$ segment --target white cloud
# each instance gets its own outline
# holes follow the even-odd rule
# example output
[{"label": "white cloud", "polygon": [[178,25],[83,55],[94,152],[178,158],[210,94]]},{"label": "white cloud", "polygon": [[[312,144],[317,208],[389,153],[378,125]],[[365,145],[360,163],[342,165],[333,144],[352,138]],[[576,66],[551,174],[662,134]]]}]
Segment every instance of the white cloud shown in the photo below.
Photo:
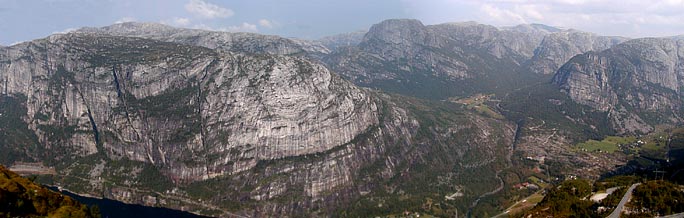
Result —
[{"label": "white cloud", "polygon": [[273,22],[270,21],[266,19],[260,19],[262,20],[258,20],[260,21],[258,22],[260,26],[268,28],[273,28],[274,25]]},{"label": "white cloud", "polygon": [[574,28],[606,35],[619,35],[631,37],[658,36],[678,35],[684,33],[684,0],[653,0],[649,1],[637,0],[623,0],[619,2],[612,0],[401,0],[406,12],[418,19],[430,24],[457,21],[475,20],[482,23],[498,26],[505,26],[523,23],[540,23],[562,27]]},{"label": "white cloud", "polygon": [[129,22],[133,22],[137,20],[133,17],[123,17],[118,20],[114,22],[117,24]]},{"label": "white cloud", "polygon": [[524,17],[517,13],[510,10],[504,9],[499,8],[490,4],[485,4],[480,7],[480,11],[486,16],[482,19],[490,20],[497,23],[507,23],[514,24],[523,23],[527,23]]},{"label": "white cloud", "polygon": [[233,16],[234,12],[228,8],[224,8],[214,4],[208,3],[202,0],[191,0],[185,5],[185,9],[190,13],[198,16],[202,18],[210,19],[221,18],[225,18]]}]

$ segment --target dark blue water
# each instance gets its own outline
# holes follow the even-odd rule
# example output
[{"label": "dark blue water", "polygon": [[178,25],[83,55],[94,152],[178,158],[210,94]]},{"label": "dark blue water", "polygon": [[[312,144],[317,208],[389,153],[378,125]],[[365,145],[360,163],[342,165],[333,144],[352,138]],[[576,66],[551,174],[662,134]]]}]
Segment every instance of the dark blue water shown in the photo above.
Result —
[{"label": "dark blue water", "polygon": [[[81,196],[67,191],[62,191],[61,193],[69,196],[80,202],[89,206],[96,205],[99,207],[103,218],[142,218],[165,217],[192,218],[204,218],[207,216],[202,216],[183,211],[176,210],[165,208],[151,207],[133,204],[129,204],[109,199],[100,199]],[[51,187],[50,189],[57,191],[57,189]]]}]

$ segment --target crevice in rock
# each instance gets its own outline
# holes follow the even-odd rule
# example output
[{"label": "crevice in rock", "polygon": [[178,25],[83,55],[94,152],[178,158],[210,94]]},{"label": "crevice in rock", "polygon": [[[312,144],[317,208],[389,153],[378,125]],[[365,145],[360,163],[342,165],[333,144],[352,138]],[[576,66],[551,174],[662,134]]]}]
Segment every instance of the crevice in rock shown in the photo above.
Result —
[{"label": "crevice in rock", "polygon": [[8,79],[6,78],[4,78],[3,94],[3,96],[7,96],[8,94]]},{"label": "crevice in rock", "polygon": [[197,89],[197,111],[198,119],[200,127],[200,142],[203,150],[205,154],[204,161],[205,165],[205,170],[208,178],[211,173],[209,169],[210,164],[208,158],[205,157],[208,152],[207,145],[205,139],[205,129],[202,111],[203,102],[202,95],[203,95],[202,90],[202,83],[206,78],[208,76],[208,72],[209,68],[215,64],[217,60],[215,59],[204,68],[202,77],[198,81],[196,85]]},{"label": "crevice in rock", "polygon": [[119,81],[117,72],[116,67],[117,66],[112,66],[112,73],[115,85],[115,87],[117,91],[117,96],[121,101],[123,105],[124,109],[124,113],[125,113],[128,126],[135,132],[135,136],[136,136],[135,140],[139,140],[141,138],[139,133],[137,129],[133,126],[130,116],[128,108],[127,102],[125,99],[125,94],[121,89],[121,85]]},{"label": "crevice in rock", "polygon": [[113,65],[112,70],[112,72],[115,85],[117,92],[117,98],[118,96],[121,100],[122,99],[122,95],[120,87],[120,83],[119,83],[117,74],[116,73],[116,69]]},{"label": "crevice in rock", "polygon": [[88,116],[94,132],[95,141],[98,146],[100,143],[99,136],[99,132],[97,128],[97,126],[94,120],[90,109],[88,108],[87,107]]},{"label": "crevice in rock", "polygon": [[96,123],[94,119],[90,108],[84,96],[79,88],[77,87],[76,89],[84,105],[86,106],[88,118],[92,128],[94,136],[94,138],[98,152],[102,152],[100,147],[101,145],[99,137],[99,132]]}]

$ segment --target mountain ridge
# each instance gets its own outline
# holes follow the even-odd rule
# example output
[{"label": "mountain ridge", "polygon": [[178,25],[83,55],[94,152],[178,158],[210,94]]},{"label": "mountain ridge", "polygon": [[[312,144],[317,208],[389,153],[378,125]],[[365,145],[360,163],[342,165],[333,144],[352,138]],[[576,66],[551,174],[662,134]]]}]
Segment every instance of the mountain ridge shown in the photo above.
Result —
[{"label": "mountain ridge", "polygon": [[[391,184],[416,195],[426,196],[432,190],[451,190],[455,187],[446,183],[429,188],[416,190],[408,186],[412,180],[398,176],[436,178],[436,171],[458,168],[463,173],[479,173],[483,179],[477,183],[462,182],[461,187],[473,187],[461,201],[466,202],[485,191],[478,185],[497,183],[493,174],[478,172],[483,168],[500,168],[508,163],[496,158],[510,152],[506,145],[511,143],[513,132],[509,123],[460,109],[452,105],[434,106],[430,103],[381,93],[357,87],[336,75],[320,64],[303,56],[230,51],[136,37],[113,36],[108,34],[75,32],[57,35],[9,47],[0,54],[0,76],[4,92],[0,121],[22,126],[9,136],[17,140],[4,145],[14,158],[0,160],[7,164],[17,161],[42,161],[58,171],[55,181],[73,191],[98,195],[126,202],[186,209],[192,211],[209,210],[215,215],[230,213],[259,216],[278,214],[330,214],[370,193],[379,201],[397,193],[385,193],[383,184],[395,178]],[[465,210],[465,202],[451,207],[450,212]],[[413,168],[427,165],[434,168],[413,172]],[[376,208],[367,213],[375,214],[385,209]],[[432,110],[440,113],[426,116],[424,112]],[[461,174],[448,177],[456,182]],[[459,142],[455,135],[469,140]],[[225,194],[216,196],[216,189]],[[440,153],[447,146],[449,151]]]},{"label": "mountain ridge", "polygon": [[[554,78],[553,83],[557,85],[573,99],[582,104],[588,105],[600,111],[612,111],[613,124],[621,133],[650,132],[656,123],[665,122],[681,122],[681,117],[676,114],[682,109],[681,93],[684,69],[681,64],[684,55],[682,47],[684,41],[667,38],[642,38],[628,41],[612,48],[601,52],[591,52],[573,57],[569,62],[562,66]],[[651,121],[646,121],[646,113],[656,112],[662,115],[654,115]],[[622,118],[628,122],[619,122]]]},{"label": "mountain ridge", "polygon": [[[176,28],[159,24],[124,23],[100,28],[88,28],[0,48],[1,130],[3,137],[1,163],[42,161],[60,172],[53,181],[76,191],[134,203],[184,209],[208,215],[291,216],[342,214],[349,216],[376,216],[401,213],[409,209],[447,217],[474,210],[475,217],[495,210],[500,197],[510,195],[511,174],[529,175],[530,162],[519,163],[518,159],[542,157],[555,165],[552,174],[570,172],[591,178],[626,160],[624,156],[605,158],[599,154],[576,153],[568,146],[578,140],[614,134],[642,134],[652,131],[655,124],[680,122],[682,50],[677,40],[615,38],[539,25],[499,27],[469,22],[426,25],[416,19],[386,20],[362,32],[339,38],[314,41],[246,33],[231,33]],[[539,72],[530,70],[537,60],[543,60]],[[596,164],[597,156],[608,160]]]}]

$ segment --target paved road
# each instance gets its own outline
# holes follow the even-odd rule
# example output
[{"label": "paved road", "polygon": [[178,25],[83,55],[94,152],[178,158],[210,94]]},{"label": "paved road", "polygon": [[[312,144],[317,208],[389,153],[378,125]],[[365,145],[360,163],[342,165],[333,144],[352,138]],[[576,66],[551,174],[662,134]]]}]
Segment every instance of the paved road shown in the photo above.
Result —
[{"label": "paved road", "polygon": [[679,214],[675,214],[666,216],[658,217],[659,218],[684,218],[684,213],[677,213]]},{"label": "paved road", "polygon": [[659,218],[684,218],[684,213],[677,213],[679,214],[675,214],[666,216],[658,217]]},{"label": "paved road", "polygon": [[625,204],[630,200],[632,193],[632,192],[636,187],[636,186],[640,185],[640,183],[636,183],[632,185],[631,185],[629,189],[628,189],[616,208],[607,218],[619,218],[621,213],[623,210]]},{"label": "paved road", "polygon": [[521,128],[520,124],[516,123],[516,127],[514,135],[514,140],[510,147],[510,151],[506,155],[506,159],[507,163],[508,163],[504,169],[496,170],[495,177],[499,180],[500,184],[495,190],[485,193],[481,195],[473,202],[469,208],[467,214],[466,212],[466,217],[470,218],[472,214],[471,215],[472,209],[476,207],[481,199],[486,197],[497,193],[501,191],[505,186],[504,180],[500,177],[500,173],[505,170],[511,167],[512,163],[512,158],[511,160],[512,155],[515,150],[516,145],[520,136]]}]

